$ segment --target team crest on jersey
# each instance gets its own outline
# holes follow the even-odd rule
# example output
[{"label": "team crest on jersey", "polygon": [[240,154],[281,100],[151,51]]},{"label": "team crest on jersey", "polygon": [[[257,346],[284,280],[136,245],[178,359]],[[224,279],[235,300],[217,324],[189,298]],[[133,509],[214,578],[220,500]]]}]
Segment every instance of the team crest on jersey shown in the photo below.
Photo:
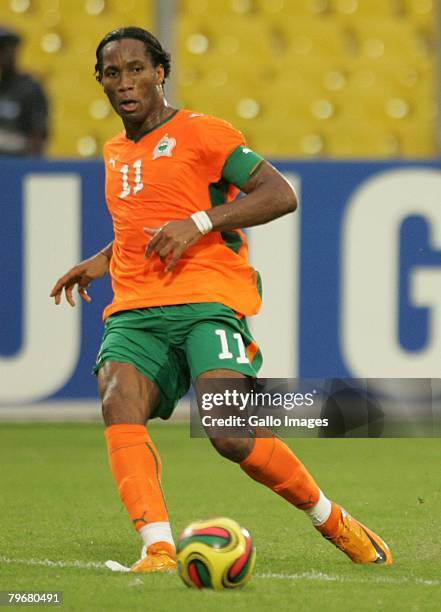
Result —
[{"label": "team crest on jersey", "polygon": [[172,137],[170,138],[167,133],[157,144],[153,151],[153,160],[157,159],[157,158],[165,156],[170,157],[172,156],[172,151],[176,145],[176,139]]}]

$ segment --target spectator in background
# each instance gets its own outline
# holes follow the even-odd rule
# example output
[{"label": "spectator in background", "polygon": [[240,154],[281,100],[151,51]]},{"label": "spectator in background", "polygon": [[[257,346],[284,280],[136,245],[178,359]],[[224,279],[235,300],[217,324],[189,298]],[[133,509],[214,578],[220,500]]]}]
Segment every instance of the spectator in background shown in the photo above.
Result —
[{"label": "spectator in background", "polygon": [[48,102],[45,94],[41,86],[32,76],[17,71],[17,51],[22,39],[18,34],[0,25],[0,157],[25,156],[25,155],[38,156],[42,155],[48,138]]}]

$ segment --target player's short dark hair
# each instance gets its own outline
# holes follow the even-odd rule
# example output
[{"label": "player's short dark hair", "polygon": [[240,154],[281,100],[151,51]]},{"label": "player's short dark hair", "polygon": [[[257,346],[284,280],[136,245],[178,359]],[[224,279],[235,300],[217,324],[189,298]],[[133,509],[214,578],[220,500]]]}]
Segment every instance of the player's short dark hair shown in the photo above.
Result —
[{"label": "player's short dark hair", "polygon": [[154,66],[162,65],[164,69],[164,79],[168,77],[170,73],[171,63],[171,59],[170,55],[162,46],[158,39],[150,32],[141,28],[133,26],[117,28],[106,34],[99,44],[96,50],[96,55],[95,76],[98,81],[102,81],[103,71],[102,51],[105,45],[115,40],[130,39],[135,39],[144,42],[146,51],[151,59]]}]

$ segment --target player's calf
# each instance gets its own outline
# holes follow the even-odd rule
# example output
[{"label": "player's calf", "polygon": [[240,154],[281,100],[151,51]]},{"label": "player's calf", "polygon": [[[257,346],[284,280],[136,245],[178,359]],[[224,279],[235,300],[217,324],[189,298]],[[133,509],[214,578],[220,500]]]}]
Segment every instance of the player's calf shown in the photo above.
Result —
[{"label": "player's calf", "polygon": [[220,438],[210,438],[210,441],[220,455],[236,463],[240,463],[246,459],[252,450],[254,442],[253,438],[218,437]]}]

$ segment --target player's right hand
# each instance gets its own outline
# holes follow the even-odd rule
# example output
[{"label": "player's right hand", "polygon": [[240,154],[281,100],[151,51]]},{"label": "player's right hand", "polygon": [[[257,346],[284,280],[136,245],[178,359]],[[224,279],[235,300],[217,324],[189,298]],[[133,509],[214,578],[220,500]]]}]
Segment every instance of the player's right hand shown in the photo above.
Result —
[{"label": "player's right hand", "polygon": [[75,286],[77,286],[80,297],[86,302],[90,302],[91,299],[87,292],[87,288],[91,282],[103,276],[108,272],[109,264],[108,258],[102,253],[98,253],[92,257],[81,262],[72,268],[56,282],[50,294],[54,299],[56,306],[61,303],[63,289],[64,291],[66,300],[73,308],[76,304],[72,293]]}]

